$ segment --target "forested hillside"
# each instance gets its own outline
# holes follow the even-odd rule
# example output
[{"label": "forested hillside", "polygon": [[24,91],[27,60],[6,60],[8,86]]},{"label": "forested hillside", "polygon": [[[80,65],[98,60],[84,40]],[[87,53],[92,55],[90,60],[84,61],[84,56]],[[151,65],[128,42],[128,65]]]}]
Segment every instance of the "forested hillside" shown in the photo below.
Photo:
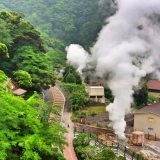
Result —
[{"label": "forested hillside", "polygon": [[[3,160],[44,160],[52,160],[50,159],[59,160],[64,160],[62,153],[63,148],[65,143],[65,139],[64,134],[67,131],[59,123],[59,122],[56,118],[50,119],[50,123],[48,123],[50,112],[54,113],[53,109],[45,104],[39,97],[37,93],[34,93],[33,96],[26,100],[18,96],[14,96],[9,90],[6,93],[6,85],[7,77],[4,72],[0,70],[0,96],[1,102],[0,117],[0,131],[1,129],[0,136],[1,141],[0,150],[0,159]],[[58,151],[53,149],[53,146],[56,146],[61,152],[56,152]],[[60,109],[56,106],[56,113],[58,114]]]},{"label": "forested hillside", "polygon": [[[0,160],[16,160],[23,159],[38,160],[42,159],[51,160],[65,160],[62,154],[65,143],[66,145],[64,134],[67,131],[61,126],[59,121],[54,117],[48,122],[51,112],[59,115],[61,108],[50,105],[41,100],[39,96],[43,89],[48,89],[50,85],[54,86],[56,78],[55,75],[55,71],[64,68],[63,79],[64,82],[73,82],[81,85],[81,77],[72,66],[68,66],[64,63],[66,62],[65,47],[70,43],[78,43],[87,48],[94,42],[104,22],[105,17],[112,14],[110,7],[110,0],[107,1],[108,13],[102,11],[104,11],[102,6],[100,7],[97,0],[82,1],[74,0],[30,0],[28,1],[24,0],[0,1],[0,87],[0,97],[1,101],[0,120],[1,137],[0,156]],[[12,88],[7,82],[10,77],[21,87],[27,91],[23,98],[18,96],[14,96]],[[75,96],[81,96],[82,101],[85,97],[85,93],[80,92]],[[72,93],[73,104],[75,99]]]},{"label": "forested hillside", "polygon": [[0,63],[0,69],[4,71],[8,76],[12,77],[15,71],[22,74],[21,70],[22,71],[28,72],[32,79],[32,85],[24,87],[34,90],[41,91],[42,88],[46,89],[50,84],[54,85],[55,78],[53,72],[62,68],[64,68],[66,59],[65,48],[68,44],[73,43],[78,43],[84,46],[86,49],[92,45],[95,41],[98,33],[102,27],[104,23],[105,18],[109,16],[115,12],[115,9],[110,5],[114,3],[110,0],[104,0],[105,5],[103,4],[99,4],[97,0],[84,0],[80,1],[76,0],[44,0],[38,1],[34,0],[30,1],[20,0],[12,0],[11,4],[9,0],[4,1],[0,0],[0,29],[1,27],[0,34],[1,49],[3,46],[3,52],[1,52],[1,56]]},{"label": "forested hillside", "polygon": [[40,33],[27,21],[23,19],[23,14],[14,12],[10,12],[2,11],[4,12],[0,12],[0,29],[1,27],[0,33],[1,31],[0,38],[0,52],[1,56],[0,61],[0,70],[2,70],[8,75],[6,76],[13,77],[14,79],[13,75],[16,71],[20,70],[24,71],[30,75],[32,79],[32,85],[26,86],[27,89],[39,91],[41,91],[43,87],[44,89],[49,88],[50,84],[54,85],[55,79],[54,73],[51,66],[51,62],[48,55],[46,53],[45,44],[42,39]]},{"label": "forested hillside", "polygon": [[87,47],[92,44],[95,40],[99,31],[100,31],[104,23],[104,19],[114,13],[114,9],[111,6],[111,0],[105,0],[106,4],[98,4],[99,0],[80,0],[82,1],[76,0],[43,0],[39,1],[35,0],[30,1],[22,0],[12,0],[12,3],[10,3],[10,0],[0,0],[0,3],[4,5],[5,7],[19,12],[23,12],[28,20],[36,27],[41,31],[47,34],[53,38],[57,38],[67,44],[72,43],[77,43]]}]

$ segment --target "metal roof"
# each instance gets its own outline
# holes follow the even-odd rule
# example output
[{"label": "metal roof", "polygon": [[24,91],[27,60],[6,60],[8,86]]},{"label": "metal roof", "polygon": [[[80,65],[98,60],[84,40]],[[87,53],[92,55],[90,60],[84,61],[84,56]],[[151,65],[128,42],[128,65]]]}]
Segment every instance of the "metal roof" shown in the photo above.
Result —
[{"label": "metal roof", "polygon": [[160,102],[156,103],[155,103],[145,107],[135,112],[135,114],[140,113],[152,113],[158,115],[160,115]]},{"label": "metal roof", "polygon": [[149,89],[160,90],[160,81],[156,80],[149,80],[147,83],[147,88]]}]

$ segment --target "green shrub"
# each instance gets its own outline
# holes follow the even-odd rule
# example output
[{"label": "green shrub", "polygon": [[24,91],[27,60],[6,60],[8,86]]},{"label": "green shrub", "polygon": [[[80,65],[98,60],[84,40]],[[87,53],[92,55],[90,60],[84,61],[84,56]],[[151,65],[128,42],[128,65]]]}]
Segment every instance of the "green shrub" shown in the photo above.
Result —
[{"label": "green shrub", "polygon": [[160,100],[158,98],[151,94],[148,94],[148,99],[152,101],[153,103],[154,101],[158,102]]},{"label": "green shrub", "polygon": [[86,113],[84,112],[80,112],[82,113],[78,116],[81,118],[85,118],[86,117]]},{"label": "green shrub", "polygon": [[93,116],[97,115],[94,111],[93,113],[92,111],[91,116]]}]

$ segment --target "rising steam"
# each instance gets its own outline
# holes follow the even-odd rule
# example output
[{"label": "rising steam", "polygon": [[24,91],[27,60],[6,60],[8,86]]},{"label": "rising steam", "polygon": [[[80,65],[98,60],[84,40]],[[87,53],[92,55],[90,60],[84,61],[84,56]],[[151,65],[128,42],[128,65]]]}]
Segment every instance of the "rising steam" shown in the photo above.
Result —
[{"label": "rising steam", "polygon": [[84,49],[78,45],[70,45],[68,48],[68,53],[67,58],[70,63],[79,67],[79,71],[84,68],[85,68],[87,63],[92,62],[93,66],[95,69],[96,76],[106,79],[106,84],[111,90],[115,98],[113,103],[109,104],[106,108],[109,113],[109,117],[112,122],[113,127],[120,140],[125,138],[124,132],[126,124],[124,119],[125,113],[129,111],[132,101],[132,96],[134,92],[133,88],[139,85],[140,79],[148,74],[152,74],[155,78],[160,79],[160,0],[117,0],[118,9],[115,15],[107,19],[107,25],[103,27],[99,34],[98,39],[94,46],[91,49],[91,56],[90,58]]},{"label": "rising steam", "polygon": [[75,44],[72,44],[68,47],[66,47],[67,55],[67,59],[69,64],[70,63],[75,66],[76,66],[78,71],[81,73],[82,73],[82,69],[85,68],[87,62],[88,63],[90,59],[90,58],[89,54],[79,45]]}]

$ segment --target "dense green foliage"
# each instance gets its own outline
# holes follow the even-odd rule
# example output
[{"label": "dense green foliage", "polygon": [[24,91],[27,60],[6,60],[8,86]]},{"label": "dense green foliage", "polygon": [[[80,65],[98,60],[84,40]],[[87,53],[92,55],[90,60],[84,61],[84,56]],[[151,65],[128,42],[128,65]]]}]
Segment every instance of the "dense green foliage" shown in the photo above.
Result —
[{"label": "dense green foliage", "polygon": [[[121,160],[119,159],[124,160],[126,159],[122,157],[116,157],[115,153],[110,149],[106,147],[105,147],[99,143],[95,143],[97,140],[96,136],[92,134],[84,133],[81,134],[79,134],[74,140],[75,148],[79,155],[82,160]],[[94,141],[94,145],[93,143]]]},{"label": "dense green foliage", "polygon": [[0,56],[3,57],[9,58],[9,56],[8,49],[6,45],[2,43],[0,43]]},{"label": "dense green foliage", "polygon": [[63,80],[62,81],[67,83],[71,83],[82,84],[82,80],[80,75],[75,69],[72,65],[67,64],[65,68],[64,67],[63,76]]},{"label": "dense green foliage", "polygon": [[148,97],[148,93],[147,86],[148,85],[144,84],[141,89],[134,93],[133,97],[134,97],[135,104],[138,106],[142,105],[143,106],[147,105]]},{"label": "dense green foliage", "polygon": [[8,26],[7,27],[7,22],[4,20],[0,18],[0,42],[6,44],[7,46],[11,46],[9,45],[13,44],[13,39],[11,33],[10,35],[10,30]]},{"label": "dense green foliage", "polygon": [[111,102],[113,102],[114,98],[114,96],[112,94],[111,90],[109,88],[105,88],[104,92],[105,94],[105,98],[106,98]]},{"label": "dense green foliage", "polygon": [[29,73],[25,71],[21,70],[16,71],[14,74],[13,74],[15,78],[13,79],[17,80],[15,81],[19,83],[18,84],[22,87],[31,87],[32,85],[32,79]]},{"label": "dense green foliage", "polygon": [[[55,79],[55,77],[51,66],[51,62],[49,58],[45,52],[45,47],[42,39],[39,32],[27,21],[26,22],[23,18],[23,14],[14,12],[8,12],[2,11],[4,12],[0,12],[0,21],[4,22],[0,25],[3,30],[0,31],[8,34],[4,38],[0,36],[0,42],[6,43],[4,44],[0,43],[0,54],[6,55],[7,56],[2,56],[0,60],[0,69],[4,71],[8,76],[12,77],[13,73],[17,71],[18,70],[22,70],[27,72],[31,75],[33,85],[26,85],[26,87],[31,87],[27,89],[34,90],[41,92],[42,88],[46,89],[49,88],[49,85],[54,85]],[[10,54],[8,59],[4,58],[8,56],[8,49]]]},{"label": "dense green foliage", "polygon": [[[12,0],[12,4],[9,0],[0,0],[1,5],[0,8],[2,11],[7,10],[11,10],[19,12],[18,17],[12,19],[14,24],[8,26],[8,17],[9,16],[5,16],[7,19],[0,19],[0,34],[0,41],[8,46],[12,44],[13,45],[12,49],[17,49],[17,45],[18,46],[25,43],[27,39],[30,45],[34,44],[35,45],[42,50],[45,48],[50,59],[52,64],[52,69],[56,71],[65,66],[65,46],[71,43],[75,43],[83,45],[87,49],[91,46],[96,39],[98,33],[101,29],[104,23],[104,19],[115,13],[115,9],[111,7],[111,0],[105,0],[105,5],[103,4],[99,5],[97,0],[80,0],[82,1],[76,0],[43,0],[39,1],[35,0],[30,1],[20,0]],[[34,30],[33,25],[29,27],[29,23],[21,20],[21,24],[17,22],[22,18],[21,17],[25,18],[31,22],[42,34],[42,38],[44,43],[43,46],[39,39],[40,35]],[[9,65],[4,63],[3,68]],[[22,32],[19,30],[23,27]],[[12,32],[14,34],[9,34]]]},{"label": "dense green foliage", "polygon": [[72,110],[73,111],[75,111],[81,109],[86,106],[86,105],[89,100],[89,96],[85,89],[85,86],[83,85],[78,85],[74,83],[62,83],[61,86],[62,87],[66,90],[69,91],[69,95],[70,93],[69,98],[71,104]]},{"label": "dense green foliage", "polygon": [[66,77],[66,83],[76,83],[76,80],[73,74],[71,73],[69,73]]},{"label": "dense green foliage", "polygon": [[[57,160],[64,159],[62,154],[54,150],[52,146],[57,146],[62,151],[63,147],[65,143],[64,134],[66,130],[60,125],[55,120],[48,123],[48,118],[43,118],[46,117],[45,111],[45,107],[47,107],[39,98],[38,94],[35,93],[33,97],[26,101],[20,97],[15,97],[12,93],[6,92],[5,88],[0,88],[1,109],[0,112],[0,131],[1,129],[0,136],[1,141],[0,150],[0,159],[3,160],[33,160],[52,159]],[[0,85],[4,86],[3,85],[7,78],[4,73],[0,70]]]},{"label": "dense green foliage", "polygon": [[3,71],[1,69],[0,72],[0,89],[5,89],[7,78],[7,77]]},{"label": "dense green foliage", "polygon": [[26,71],[31,75],[32,79],[33,86],[35,90],[40,91],[42,88],[45,89],[49,88],[49,85],[54,85],[55,79],[54,74],[50,67],[49,59],[48,59],[47,55],[40,52],[39,53],[35,53],[33,48],[30,46],[23,46],[18,49],[17,48],[16,54],[12,60],[11,61],[13,65],[15,70],[22,70]]},{"label": "dense green foliage", "polygon": [[0,3],[9,9],[24,13],[27,16],[25,17],[40,30],[46,33],[52,37],[60,39],[67,43],[77,43],[86,46],[91,45],[96,38],[99,31],[100,31],[104,21],[104,19],[114,13],[114,9],[111,6],[111,0],[106,0],[106,5],[99,5],[97,0],[69,0],[43,0],[39,1],[35,0],[29,1],[22,0],[16,1],[18,0],[12,0],[11,4],[9,0],[0,0]]}]

